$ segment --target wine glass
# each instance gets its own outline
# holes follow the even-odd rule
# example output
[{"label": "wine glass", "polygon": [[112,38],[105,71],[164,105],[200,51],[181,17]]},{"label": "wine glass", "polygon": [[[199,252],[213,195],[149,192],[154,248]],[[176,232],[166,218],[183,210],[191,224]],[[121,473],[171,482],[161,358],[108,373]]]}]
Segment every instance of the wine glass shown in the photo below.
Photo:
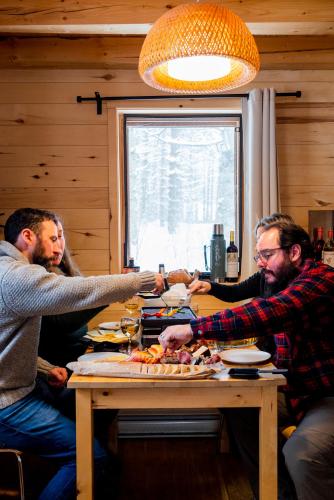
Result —
[{"label": "wine glass", "polygon": [[139,297],[137,296],[133,296],[124,302],[124,306],[126,310],[130,316],[136,316],[138,312],[139,306]]},{"label": "wine glass", "polygon": [[128,317],[122,317],[120,323],[121,329],[124,335],[128,336],[128,352],[130,355],[131,351],[131,347],[132,339],[137,333],[139,328],[139,320],[138,318]]}]

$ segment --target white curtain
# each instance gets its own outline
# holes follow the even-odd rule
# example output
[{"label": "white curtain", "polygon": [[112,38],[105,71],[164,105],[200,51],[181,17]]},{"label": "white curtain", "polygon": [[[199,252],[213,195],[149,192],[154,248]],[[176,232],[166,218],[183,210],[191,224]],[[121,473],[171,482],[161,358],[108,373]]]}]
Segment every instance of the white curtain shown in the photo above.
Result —
[{"label": "white curtain", "polygon": [[257,267],[253,260],[255,249],[255,239],[254,228],[259,219],[279,210],[279,200],[275,130],[276,117],[275,112],[275,89],[254,89],[249,93],[249,97],[243,99],[242,111],[243,123],[243,170],[244,174],[243,191],[243,222],[241,279],[245,279],[256,271]]}]

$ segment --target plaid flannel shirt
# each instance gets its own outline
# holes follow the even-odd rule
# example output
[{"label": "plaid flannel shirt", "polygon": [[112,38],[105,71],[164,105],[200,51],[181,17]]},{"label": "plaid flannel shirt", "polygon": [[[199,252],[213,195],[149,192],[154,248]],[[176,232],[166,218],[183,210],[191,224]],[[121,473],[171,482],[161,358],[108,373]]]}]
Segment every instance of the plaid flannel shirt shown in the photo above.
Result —
[{"label": "plaid flannel shirt", "polygon": [[310,401],[323,396],[334,395],[334,269],[326,265],[315,263],[308,258],[299,270],[299,274],[283,291],[268,298],[257,298],[242,306],[224,310],[208,317],[200,317],[190,322],[195,338],[218,339],[222,341],[281,334],[276,336],[277,352],[277,362],[287,357],[289,370],[287,378],[287,384],[283,389],[286,394],[292,410],[297,420],[301,418]]}]

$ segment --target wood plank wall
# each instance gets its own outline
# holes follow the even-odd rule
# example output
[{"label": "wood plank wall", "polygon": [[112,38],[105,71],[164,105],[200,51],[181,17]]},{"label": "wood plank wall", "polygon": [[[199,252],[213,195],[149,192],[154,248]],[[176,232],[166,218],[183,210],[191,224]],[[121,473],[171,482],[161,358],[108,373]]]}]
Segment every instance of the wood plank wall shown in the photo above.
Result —
[{"label": "wood plank wall", "polygon": [[[40,68],[0,69],[0,225],[14,209],[24,206],[45,207],[56,211],[64,218],[68,243],[80,267],[85,274],[109,273],[111,260],[110,249],[110,208],[108,148],[111,139],[108,133],[107,112],[105,107],[102,115],[97,115],[95,103],[76,104],[76,95],[93,96],[97,90],[103,95],[148,95],[155,93],[141,82],[135,69],[106,69],[95,64],[93,68],[69,69]],[[263,69],[250,87],[273,87],[278,91],[302,90],[302,98],[277,98],[277,137],[282,209],[290,214],[307,229],[308,209],[334,209],[334,69],[308,70]],[[203,312],[208,312],[220,304],[203,302]],[[206,106],[206,101],[201,101],[200,106]]]}]

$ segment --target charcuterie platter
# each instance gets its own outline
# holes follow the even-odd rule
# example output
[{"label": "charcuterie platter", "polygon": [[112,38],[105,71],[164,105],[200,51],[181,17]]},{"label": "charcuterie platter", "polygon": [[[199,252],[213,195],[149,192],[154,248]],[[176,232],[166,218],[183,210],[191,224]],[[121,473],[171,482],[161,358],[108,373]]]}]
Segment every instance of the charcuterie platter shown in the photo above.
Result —
[{"label": "charcuterie platter", "polygon": [[188,379],[207,378],[219,371],[212,366],[206,365],[187,365],[179,364],[175,365],[171,364],[148,364],[132,362],[108,363],[94,363],[82,361],[83,362],[74,362],[67,364],[68,368],[78,375],[87,375],[120,377],[133,378],[152,378],[157,379],[161,378],[166,379]]},{"label": "charcuterie platter", "polygon": [[[217,373],[224,369],[220,356],[217,353],[212,355],[209,349],[205,344],[195,342],[188,346],[184,345],[174,352],[164,352],[162,346],[157,344],[143,350],[138,349],[134,349],[129,356],[123,355],[119,353],[95,353],[87,354],[79,358],[77,362],[72,362],[67,365],[68,368],[78,375],[89,375],[119,377],[140,378],[205,378]],[[118,363],[116,356],[123,357]]]}]

